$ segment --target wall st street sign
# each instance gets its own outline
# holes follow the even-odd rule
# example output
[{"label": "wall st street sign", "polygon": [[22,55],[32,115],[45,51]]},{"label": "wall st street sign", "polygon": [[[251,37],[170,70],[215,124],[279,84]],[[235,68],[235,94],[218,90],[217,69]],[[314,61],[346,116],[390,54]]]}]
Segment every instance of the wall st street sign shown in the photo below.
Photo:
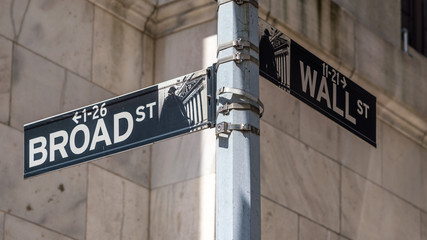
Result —
[{"label": "wall st street sign", "polygon": [[210,127],[214,124],[215,108],[211,95],[214,83],[210,78],[210,70],[203,70],[197,72],[130,93],[97,103],[29,124],[24,126],[25,153],[24,162],[24,174],[25,178],[87,161],[120,152],[168,138]]},{"label": "wall st street sign", "polygon": [[259,45],[260,57],[260,75],[283,89],[336,122],[348,130],[366,141],[376,147],[376,98],[372,95],[335,69],[314,55],[284,34],[260,19],[259,22],[259,29],[260,41]]}]

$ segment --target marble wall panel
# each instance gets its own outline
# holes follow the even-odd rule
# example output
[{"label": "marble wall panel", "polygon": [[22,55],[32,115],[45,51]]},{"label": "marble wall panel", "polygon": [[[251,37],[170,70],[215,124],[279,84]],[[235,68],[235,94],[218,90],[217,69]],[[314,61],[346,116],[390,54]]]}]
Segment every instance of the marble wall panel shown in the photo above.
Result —
[{"label": "marble wall panel", "polygon": [[339,127],[339,138],[338,159],[342,164],[356,172],[361,175],[379,184],[383,183],[382,182],[382,150],[383,146],[382,137],[382,122],[377,119],[376,126],[377,146],[376,148],[371,145],[347,130],[343,128]]},{"label": "marble wall panel", "polygon": [[261,191],[262,195],[303,215],[317,222],[321,222],[325,226],[335,231],[339,231],[339,165],[313,149],[265,123],[261,121]]},{"label": "marble wall panel", "polygon": [[279,239],[294,240],[298,240],[298,215],[271,201],[261,196],[261,239],[266,240],[275,240]]},{"label": "marble wall panel", "polygon": [[127,22],[132,25],[136,27],[142,31],[144,31],[148,21],[149,21],[152,14],[155,9],[157,0],[128,0],[124,1],[120,0],[88,0],[103,8]]},{"label": "marble wall panel", "polygon": [[149,213],[149,194],[148,190],[133,183],[123,179],[98,167],[89,164],[88,204],[88,210],[86,239],[148,239]]},{"label": "marble wall panel", "polygon": [[21,34],[18,39],[19,43],[43,56],[88,79],[90,78],[92,47],[93,13],[93,5],[87,1],[83,0],[68,1],[66,0],[46,1],[42,0],[33,0],[29,5],[23,25]]},{"label": "marble wall panel", "polygon": [[421,208],[425,211],[427,211],[427,149],[425,148],[421,148]]},{"label": "marble wall panel", "polygon": [[98,7],[95,7],[94,34],[92,81],[107,90],[119,95],[141,88],[141,80],[143,77],[143,53],[146,49],[143,49],[143,43],[144,35],[139,31]]},{"label": "marble wall panel", "polygon": [[200,132],[194,133],[180,137],[157,143],[152,146],[152,168],[151,187],[155,188],[169,184],[191,179],[215,172],[215,129],[207,129]]},{"label": "marble wall panel", "polygon": [[0,187],[0,210],[28,220],[37,224],[78,239],[83,239],[85,231],[87,169],[85,164],[54,171],[38,176],[26,179],[23,178],[24,158],[23,141],[24,137],[22,133],[6,125],[0,124],[0,136],[2,144],[0,146]]},{"label": "marble wall panel", "polygon": [[144,51],[142,53],[142,65],[143,63],[142,69],[143,73],[142,74],[141,82],[140,84],[142,88],[147,87],[153,85],[155,80],[154,77],[154,73],[155,57],[154,52],[155,54],[155,40],[147,35],[143,35],[143,47]]},{"label": "marble wall panel", "polygon": [[2,0],[0,3],[0,34],[10,39],[16,39],[19,35],[22,30],[22,25],[24,17],[30,2],[30,0]]},{"label": "marble wall panel", "polygon": [[402,72],[402,78],[400,83],[401,87],[401,92],[397,96],[401,98],[404,102],[412,106],[413,110],[417,112],[427,120],[427,104],[425,92],[427,92],[427,58],[415,51],[410,51],[410,56],[402,51],[399,53],[402,60],[401,70]]},{"label": "marble wall panel", "polygon": [[299,240],[340,240],[340,236],[333,232],[303,217],[299,217]]},{"label": "marble wall panel", "polygon": [[421,215],[421,240],[427,240],[427,214],[424,212],[422,212]]},{"label": "marble wall panel", "polygon": [[206,68],[214,63],[216,56],[216,40],[212,37],[216,35],[216,21],[209,21],[209,22],[172,34],[166,36],[161,38],[156,41],[155,62],[155,82],[158,83]]},{"label": "marble wall panel", "polygon": [[217,16],[217,10],[218,3],[207,0],[200,0],[196,2],[191,0],[180,1],[175,1],[170,4],[160,6],[154,15],[155,24],[149,24],[146,29],[156,36],[162,37],[183,30],[194,27],[200,24],[215,20]]},{"label": "marble wall panel", "polygon": [[338,125],[332,120],[328,118],[316,110],[305,104],[301,102],[300,107],[300,124],[299,128],[300,132],[300,137],[301,141],[311,146],[315,149],[333,159],[337,159],[338,155]]},{"label": "marble wall panel", "polygon": [[12,46],[13,46],[12,42],[0,36],[0,122],[7,124],[9,122],[10,100],[11,79],[12,71]]},{"label": "marble wall panel", "polygon": [[414,204],[417,206],[421,206],[421,201],[422,165],[421,161],[425,161],[427,159],[421,159],[421,147],[392,128],[385,124],[383,126],[383,156],[382,160],[383,178],[383,186],[388,189]]},{"label": "marble wall panel", "polygon": [[150,235],[150,239],[161,240],[175,239],[177,240],[198,239],[211,240],[215,239],[215,174],[211,174],[203,177],[155,189],[151,191]]},{"label": "marble wall panel", "polygon": [[355,27],[355,56],[356,54],[355,65],[356,71],[373,83],[375,85],[394,95],[398,95],[401,91],[402,67],[401,50],[397,48],[380,37],[361,24],[356,22]]},{"label": "marble wall panel", "polygon": [[151,146],[145,146],[143,147],[139,147],[129,151],[121,153],[106,157],[102,159],[94,161],[93,163],[103,168],[120,176],[144,187],[148,189],[150,188],[150,166]]},{"label": "marble wall panel", "polygon": [[329,0],[325,1],[310,0],[306,1],[293,0],[289,1],[271,0],[273,1],[260,1],[261,8],[268,11],[268,18],[272,17],[282,22],[287,25],[292,29],[302,34],[313,42],[318,44],[325,51],[331,52],[334,56],[338,57],[349,66],[352,66],[354,62],[354,25],[352,16],[346,11],[334,2]]},{"label": "marble wall panel", "polygon": [[361,0],[357,1],[349,0],[332,0],[344,8],[352,14],[356,20],[362,23],[372,31],[383,38],[391,43],[396,47],[400,47],[401,31],[400,32],[401,21],[401,5],[399,0],[394,0],[390,1],[386,4],[381,0]]},{"label": "marble wall panel", "polygon": [[334,2],[334,1],[330,1],[330,2],[327,6],[330,10],[330,15],[324,16],[322,17],[329,17],[331,26],[330,37],[328,41],[330,47],[328,49],[333,55],[337,57],[345,64],[353,68],[355,63],[355,27],[354,18],[348,12]]},{"label": "marble wall panel", "polygon": [[3,238],[4,236],[4,222],[5,214],[2,212],[0,212],[0,240],[1,240],[5,239]]},{"label": "marble wall panel", "polygon": [[73,239],[59,233],[46,229],[32,223],[28,222],[24,220],[10,215],[6,215],[5,219],[5,223],[4,228],[5,226],[4,240],[42,240],[46,239],[65,240],[69,240]]},{"label": "marble wall panel", "polygon": [[406,239],[411,239],[416,240],[420,239],[421,214],[419,209],[404,201],[394,195],[361,177],[347,169],[342,168],[342,218],[342,234],[354,240],[362,239],[365,240],[378,240],[387,239],[391,240]]},{"label": "marble wall panel", "polygon": [[300,116],[299,111],[300,101],[275,85],[268,81],[263,78],[260,78],[260,98],[263,103],[265,108],[262,120],[276,127],[297,138],[299,137],[299,125],[300,123],[299,118]]},{"label": "marble wall panel", "polygon": [[84,79],[68,71],[67,70],[62,99],[62,110],[63,112],[71,110],[77,108],[96,103],[113,97],[115,95],[91,82]]},{"label": "marble wall panel", "polygon": [[57,114],[61,112],[61,94],[65,79],[65,70],[37,55],[19,46],[15,46],[13,58],[13,71],[11,97],[11,108],[10,125],[18,129],[23,129],[24,124],[34,121]]}]

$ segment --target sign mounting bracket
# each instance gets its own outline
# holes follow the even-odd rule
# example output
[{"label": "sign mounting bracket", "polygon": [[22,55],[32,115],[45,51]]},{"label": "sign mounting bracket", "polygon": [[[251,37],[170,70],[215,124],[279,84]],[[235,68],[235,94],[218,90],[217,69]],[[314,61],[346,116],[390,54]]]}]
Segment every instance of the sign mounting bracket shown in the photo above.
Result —
[{"label": "sign mounting bracket", "polygon": [[220,122],[222,123],[218,123],[216,127],[216,135],[219,137],[223,137],[228,138],[231,133],[233,130],[238,131],[244,131],[251,132],[257,135],[260,135],[260,131],[259,128],[257,128],[250,124],[234,124],[227,122]]}]

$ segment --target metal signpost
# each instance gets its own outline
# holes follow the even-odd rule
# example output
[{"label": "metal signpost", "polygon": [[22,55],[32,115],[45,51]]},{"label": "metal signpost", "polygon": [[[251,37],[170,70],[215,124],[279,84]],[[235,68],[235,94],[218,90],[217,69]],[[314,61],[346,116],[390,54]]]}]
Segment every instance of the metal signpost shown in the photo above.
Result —
[{"label": "metal signpost", "polygon": [[175,136],[200,130],[214,125],[215,117],[215,106],[212,95],[214,80],[209,76],[212,71],[208,69],[197,72],[156,85],[94,104],[46,119],[28,124],[24,126],[25,149],[24,174],[25,178],[87,161],[120,152]]},{"label": "metal signpost", "polygon": [[258,2],[253,0],[218,0],[218,61],[216,66],[217,72],[217,98],[218,104],[216,162],[216,239],[223,240],[260,240],[260,154],[259,121],[262,106],[258,99],[259,92],[258,51]]},{"label": "metal signpost", "polygon": [[281,88],[286,90],[296,97],[372,145],[376,147],[376,98],[372,95],[335,69],[305,49],[287,36],[260,19],[259,27],[260,43],[260,75],[264,77]]}]

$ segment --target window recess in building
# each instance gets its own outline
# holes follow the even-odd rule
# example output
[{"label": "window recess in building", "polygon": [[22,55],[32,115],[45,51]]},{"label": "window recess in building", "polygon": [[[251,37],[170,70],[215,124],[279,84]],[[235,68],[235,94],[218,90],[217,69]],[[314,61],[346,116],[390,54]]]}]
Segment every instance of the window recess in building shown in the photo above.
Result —
[{"label": "window recess in building", "polygon": [[407,38],[409,46],[413,47],[417,51],[421,53],[425,56],[427,56],[427,0],[401,0],[401,14],[402,28],[403,36],[407,31]]}]

